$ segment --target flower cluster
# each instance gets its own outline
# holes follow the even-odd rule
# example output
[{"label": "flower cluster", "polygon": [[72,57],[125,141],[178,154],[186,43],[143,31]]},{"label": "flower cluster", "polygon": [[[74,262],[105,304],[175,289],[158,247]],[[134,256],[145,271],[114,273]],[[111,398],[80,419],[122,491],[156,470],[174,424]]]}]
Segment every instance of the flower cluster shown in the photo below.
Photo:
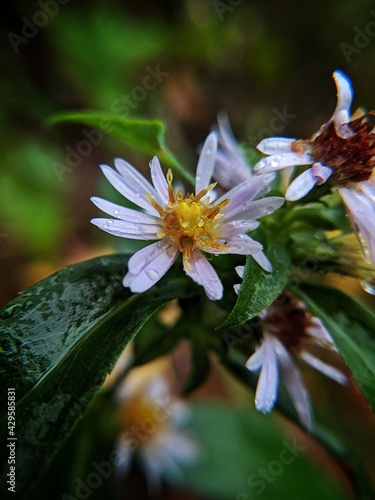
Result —
[{"label": "flower cluster", "polygon": [[[92,198],[95,205],[113,218],[96,218],[91,222],[108,233],[125,238],[155,241],[137,252],[130,258],[123,284],[135,293],[145,292],[163,277],[181,254],[184,272],[203,289],[210,300],[220,300],[223,296],[223,285],[212,263],[213,256],[235,254],[252,257],[263,270],[272,273],[272,266],[264,252],[262,245],[247,234],[259,226],[259,219],[274,212],[282,206],[285,198],[278,196],[266,196],[279,170],[291,167],[310,165],[291,182],[285,193],[286,200],[295,202],[303,198],[317,185],[328,183],[340,194],[368,265],[372,267],[375,263],[375,140],[374,113],[358,111],[351,115],[352,88],[348,77],[338,70],[333,75],[337,88],[337,105],[332,117],[309,140],[274,137],[262,140],[257,147],[266,156],[251,168],[245,155],[232,133],[227,115],[219,115],[217,129],[210,133],[201,150],[197,166],[194,192],[188,192],[174,188],[172,170],[164,174],[158,159],[154,157],[150,163],[151,182],[123,159],[115,159],[115,170],[106,165],[101,166],[103,173],[112,186],[128,200],[138,206],[140,210],[124,207],[96,197]],[[283,291],[277,301],[265,308],[261,313],[263,336],[260,344],[245,366],[250,370],[260,372],[256,395],[256,408],[265,413],[271,411],[276,401],[280,375],[301,420],[307,429],[311,429],[311,407],[309,397],[299,370],[293,360],[296,356],[342,385],[347,379],[341,371],[323,362],[309,352],[308,347],[313,345],[335,350],[331,337],[319,319],[311,316],[304,304],[288,292]],[[236,269],[242,278],[243,271],[241,267]]]}]

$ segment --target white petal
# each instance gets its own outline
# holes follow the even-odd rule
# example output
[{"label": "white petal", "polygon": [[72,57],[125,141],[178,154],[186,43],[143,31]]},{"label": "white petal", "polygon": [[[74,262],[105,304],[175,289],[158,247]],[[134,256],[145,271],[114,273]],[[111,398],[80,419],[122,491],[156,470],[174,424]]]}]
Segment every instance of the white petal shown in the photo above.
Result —
[{"label": "white petal", "polygon": [[264,154],[271,155],[276,155],[281,153],[292,152],[291,145],[297,139],[293,139],[281,137],[273,137],[264,139],[257,145],[257,149]]},{"label": "white petal", "polygon": [[128,264],[128,268],[130,273],[136,275],[144,269],[147,264],[151,262],[161,254],[166,252],[172,244],[166,239],[162,239],[161,241],[154,243],[143,248],[135,253],[129,260]]},{"label": "white petal", "polygon": [[320,163],[321,162],[315,162],[311,168],[312,174],[317,180],[317,184],[320,185],[325,183],[331,175],[332,175],[333,171],[330,167],[327,167]]},{"label": "white petal", "polygon": [[242,211],[243,204],[248,203],[262,195],[268,190],[270,182],[274,179],[274,174],[269,174],[271,178],[268,176],[255,176],[248,180],[238,185],[217,200],[216,203],[219,203],[226,199],[230,200],[227,206],[222,209],[222,211],[225,215],[225,221],[229,221],[234,216]]},{"label": "white petal", "polygon": [[[139,257],[135,259],[136,266],[132,266],[129,259],[129,271],[123,281],[123,285],[130,288],[133,293],[140,293],[147,290],[160,280],[169,269],[177,258],[178,252],[178,248],[173,245],[171,245],[161,252],[154,252],[157,244],[150,245],[149,252],[148,256],[150,260],[146,259],[142,262],[146,265],[137,273],[134,272],[134,268],[139,268],[140,266]],[[146,249],[142,249],[138,253]],[[132,258],[136,256],[136,253]]]},{"label": "white petal", "polygon": [[310,155],[306,154],[290,153],[284,153],[270,156],[259,161],[254,167],[254,172],[258,174],[263,173],[274,172],[282,169],[286,167],[296,166],[301,165],[308,165],[313,163],[313,160]]},{"label": "white petal", "polygon": [[120,158],[115,158],[114,162],[116,168],[122,177],[128,185],[133,190],[135,194],[139,193],[139,194],[144,196],[146,192],[151,195],[159,205],[163,206],[164,201],[160,195],[157,192],[149,181],[135,168],[131,164],[124,160]]},{"label": "white petal", "polygon": [[297,177],[289,186],[285,194],[286,200],[290,201],[294,201],[298,200],[302,198],[314,187],[318,180],[314,175],[311,167]]},{"label": "white petal", "polygon": [[223,293],[223,286],[215,270],[205,257],[198,251],[193,251],[189,259],[191,269],[188,269],[186,264],[184,261],[184,270],[189,277],[198,284],[204,287],[206,294],[210,300],[221,300]]},{"label": "white petal", "polygon": [[[134,203],[140,207],[144,208],[148,213],[155,215],[159,215],[158,213],[152,206],[145,196],[145,191],[141,189],[141,191],[132,185],[110,167],[106,165],[101,165],[102,172],[115,189],[126,198]],[[152,189],[153,193],[155,191],[153,187]]]},{"label": "white petal", "polygon": [[367,191],[362,192],[358,189],[352,188],[339,188],[339,192],[346,206],[350,218],[357,232],[359,232],[359,239],[362,245],[365,257],[375,266],[375,206],[374,201],[371,196],[371,184],[363,183],[364,184],[368,184]]},{"label": "white petal", "polygon": [[261,199],[250,201],[245,201],[241,206],[241,212],[236,213],[232,213],[231,217],[238,217],[250,219],[254,220],[271,214],[276,210],[282,206],[284,202],[284,198],[280,197],[267,197]]},{"label": "white petal", "polygon": [[296,409],[300,419],[307,429],[310,430],[312,426],[311,409],[311,405],[309,395],[304,383],[300,372],[293,362],[285,348],[282,346],[283,350],[277,353],[280,355],[278,357],[281,377],[284,384]]},{"label": "white petal", "polygon": [[263,358],[265,354],[267,345],[267,341],[266,343],[264,339],[261,344],[256,348],[256,350],[250,357],[247,361],[245,365],[248,370],[252,371],[256,371],[260,369],[263,363]]},{"label": "white petal", "polygon": [[301,351],[298,356],[311,366],[333,380],[343,385],[347,383],[347,377],[338,369],[324,362],[306,351]]},{"label": "white petal", "polygon": [[238,148],[238,143],[236,140],[232,131],[227,113],[221,111],[218,115],[219,139],[219,141],[223,143],[224,146],[227,150],[236,152]]},{"label": "white petal", "polygon": [[216,155],[218,142],[218,138],[216,132],[211,132],[206,139],[200,154],[197,167],[196,174],[196,180],[195,193],[197,194],[204,189],[209,186],[213,173]]},{"label": "white petal", "polygon": [[220,230],[222,235],[226,237],[236,236],[237,235],[246,233],[255,229],[258,227],[260,223],[254,220],[232,220],[234,221],[227,222],[221,226]]},{"label": "white petal", "polygon": [[253,259],[266,271],[268,272],[272,272],[272,265],[264,253],[264,252],[261,251],[254,254],[252,254]]},{"label": "white petal", "polygon": [[149,240],[158,239],[157,234],[160,230],[160,225],[153,225],[129,222],[127,222],[120,220],[100,218],[91,219],[91,223],[103,230],[113,235],[130,239],[145,240]]},{"label": "white petal", "polygon": [[225,152],[218,150],[216,157],[214,172],[213,177],[219,184],[221,186],[226,189],[230,189],[236,186],[242,182],[251,178],[251,173],[250,168],[245,159],[237,152],[235,153],[227,151]]},{"label": "white petal", "polygon": [[245,266],[236,266],[235,269],[236,272],[240,278],[243,278]]},{"label": "white petal", "polygon": [[338,70],[333,73],[333,77],[337,88],[337,103],[336,108],[331,119],[334,122],[337,134],[344,139],[354,136],[355,132],[347,125],[350,119],[350,108],[353,95],[351,82],[347,76],[341,71]]},{"label": "white petal", "polygon": [[[271,336],[265,336],[261,346],[262,350],[261,354],[262,358],[261,363],[262,366],[256,391],[255,400],[256,409],[265,413],[269,413],[273,408],[277,398],[278,380],[279,380],[277,355],[274,347],[274,343]],[[247,368],[253,371],[257,365],[259,367],[259,358],[253,355],[246,364]],[[254,353],[257,354],[260,349]]]},{"label": "white petal", "polygon": [[158,158],[154,156],[150,163],[151,177],[154,186],[161,199],[163,200],[164,204],[167,204],[169,198],[168,193],[168,184],[165,176],[161,168]]},{"label": "white petal", "polygon": [[142,212],[125,207],[121,206],[98,197],[91,197],[91,201],[101,210],[108,214],[124,221],[145,224],[157,224],[161,221],[159,218],[152,215],[146,214]]},{"label": "white petal", "polygon": [[225,247],[225,250],[219,250],[208,247],[201,248],[204,251],[215,255],[228,254],[251,255],[260,251],[264,248],[260,243],[254,240],[246,234],[231,237],[226,239],[217,238],[217,243]]}]

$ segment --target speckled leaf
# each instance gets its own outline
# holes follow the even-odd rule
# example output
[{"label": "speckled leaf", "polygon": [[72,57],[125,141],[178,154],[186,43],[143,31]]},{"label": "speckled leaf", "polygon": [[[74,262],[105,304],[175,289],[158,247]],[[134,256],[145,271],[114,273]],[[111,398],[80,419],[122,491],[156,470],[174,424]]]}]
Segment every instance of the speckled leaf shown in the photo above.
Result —
[{"label": "speckled leaf", "polygon": [[100,112],[87,112],[57,114],[49,120],[50,124],[65,122],[86,124],[86,125],[100,129],[103,133],[107,133],[122,140],[126,143],[148,154],[157,156],[162,164],[172,167],[187,181],[194,186],[194,179],[191,174],[187,171],[169,150],[166,144],[166,133],[164,124],[158,120],[148,120],[133,118],[127,118],[120,115]]},{"label": "speckled leaf", "polygon": [[290,270],[290,261],[287,253],[284,247],[277,243],[270,245],[266,251],[267,256],[273,267],[273,271],[269,273],[263,270],[255,261],[251,256],[247,257],[243,281],[239,278],[241,285],[237,301],[235,306],[226,320],[220,325],[220,329],[232,328],[245,322],[252,318],[272,302],[278,295],[284,287],[288,278]]},{"label": "speckled leaf", "polygon": [[[90,403],[126,345],[135,335],[147,319],[152,314],[164,303],[178,296],[189,295],[193,284],[176,268],[171,269],[167,276],[147,293],[134,295],[122,286],[122,279],[127,269],[127,257],[119,254],[95,259],[71,266],[48,277],[29,288],[0,312],[1,345],[0,343],[2,387],[14,387],[16,392],[17,490],[27,496],[28,488],[41,477],[49,463]],[[6,391],[2,390],[1,408],[5,407]],[[6,427],[4,411],[1,429]],[[6,436],[2,435],[2,441],[6,442]],[[3,472],[9,472],[8,465]]]}]

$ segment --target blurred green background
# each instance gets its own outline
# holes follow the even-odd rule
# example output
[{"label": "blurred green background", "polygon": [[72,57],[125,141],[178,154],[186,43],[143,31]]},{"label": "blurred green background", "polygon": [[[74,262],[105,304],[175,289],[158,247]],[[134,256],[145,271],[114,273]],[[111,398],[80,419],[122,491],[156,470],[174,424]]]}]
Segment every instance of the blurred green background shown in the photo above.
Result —
[{"label": "blurred green background", "polygon": [[[88,222],[99,213],[88,198],[94,195],[104,195],[109,190],[98,169],[100,163],[112,164],[113,157],[122,156],[146,172],[149,158],[104,133],[93,132],[89,127],[74,125],[49,126],[47,120],[56,113],[73,110],[94,109],[126,116],[162,119],[167,125],[169,147],[193,170],[196,162],[195,152],[213,124],[219,111],[226,110],[238,139],[250,147],[269,134],[307,138],[331,117],[336,101],[335,88],[331,77],[333,70],[342,69],[352,80],[355,93],[354,107],[375,108],[375,9],[373,1],[331,0],[302,4],[296,0],[276,1],[141,1],[97,0],[68,2],[15,0],[7,4],[0,22],[3,26],[1,100],[0,229],[0,303],[4,304],[25,287],[66,265],[114,250],[117,243]],[[334,409],[330,404],[337,388],[324,380],[329,390],[321,393],[319,378],[309,382],[313,389],[313,400],[332,426],[340,414],[340,432],[370,466],[373,455],[367,441],[372,418],[362,397],[352,383]]]}]

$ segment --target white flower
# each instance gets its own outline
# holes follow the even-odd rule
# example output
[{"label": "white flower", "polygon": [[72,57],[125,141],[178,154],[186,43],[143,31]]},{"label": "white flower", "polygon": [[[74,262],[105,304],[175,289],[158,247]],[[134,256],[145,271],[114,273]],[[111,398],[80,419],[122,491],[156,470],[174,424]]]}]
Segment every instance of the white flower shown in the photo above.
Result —
[{"label": "white flower", "polygon": [[102,210],[117,219],[93,219],[91,222],[103,230],[120,237],[143,240],[160,240],[136,252],[129,260],[128,271],[122,283],[136,293],[146,291],[161,279],[181,252],[185,272],[197,283],[203,286],[208,297],[213,300],[222,299],[223,289],[222,284],[215,270],[202,252],[215,255],[224,254],[252,255],[257,262],[268,271],[271,271],[271,265],[262,251],[262,245],[245,234],[259,225],[256,219],[271,213],[282,205],[284,199],[280,197],[257,198],[267,191],[269,183],[273,180],[273,174],[252,178],[238,185],[213,203],[210,199],[209,192],[216,184],[209,184],[213,173],[217,147],[217,135],[213,132],[207,138],[200,155],[197,168],[195,194],[183,195],[180,189],[176,194],[172,184],[173,178],[171,170],[164,176],[156,156],[150,163],[152,185],[133,166],[121,159],[115,159],[116,172],[105,164],[101,167],[104,174],[109,181],[123,196],[143,209],[142,212],[120,206],[96,197],[91,200]]},{"label": "white flower", "polygon": [[181,478],[183,467],[192,463],[198,458],[199,454],[198,446],[187,433],[184,428],[189,419],[189,409],[181,400],[172,395],[170,385],[164,377],[157,375],[145,382],[140,383],[131,379],[129,384],[126,379],[124,386],[121,390],[122,401],[124,405],[121,419],[122,433],[117,448],[117,474],[126,475],[129,471],[133,460],[137,460],[144,472],[151,490],[159,489],[161,483],[161,479],[174,480]]},{"label": "white flower", "polygon": [[[279,380],[281,378],[301,421],[308,430],[312,428],[311,405],[309,395],[302,378],[301,374],[294,361],[293,356],[298,357],[325,375],[341,384],[346,384],[347,378],[341,371],[322,361],[308,351],[309,345],[315,345],[336,351],[331,337],[319,319],[310,315],[303,303],[290,294],[282,293],[273,304],[261,312],[259,316],[262,321],[263,339],[253,355],[247,360],[246,367],[251,371],[260,371],[255,398],[255,403],[257,410],[268,413],[272,410],[277,399]],[[240,267],[236,269],[240,274],[244,272]]]},{"label": "white flower", "polygon": [[218,139],[219,137],[218,148],[215,163],[213,176],[220,186],[226,189],[230,189],[244,181],[251,179],[251,171],[247,160],[232,132],[227,114],[221,112],[218,116]]},{"label": "white flower", "polygon": [[310,140],[300,140],[277,137],[265,139],[257,146],[260,151],[270,156],[260,161],[253,169],[258,173],[273,172],[288,167],[300,165],[313,165],[294,180],[287,189],[285,196],[287,200],[294,201],[303,197],[316,185],[324,184],[330,177],[330,182],[338,189],[364,250],[365,255],[371,263],[375,264],[375,143],[374,112],[363,113],[360,109],[350,117],[350,109],[352,98],[352,88],[350,80],[340,71],[335,71],[333,75],[337,88],[337,105],[332,117]]}]

